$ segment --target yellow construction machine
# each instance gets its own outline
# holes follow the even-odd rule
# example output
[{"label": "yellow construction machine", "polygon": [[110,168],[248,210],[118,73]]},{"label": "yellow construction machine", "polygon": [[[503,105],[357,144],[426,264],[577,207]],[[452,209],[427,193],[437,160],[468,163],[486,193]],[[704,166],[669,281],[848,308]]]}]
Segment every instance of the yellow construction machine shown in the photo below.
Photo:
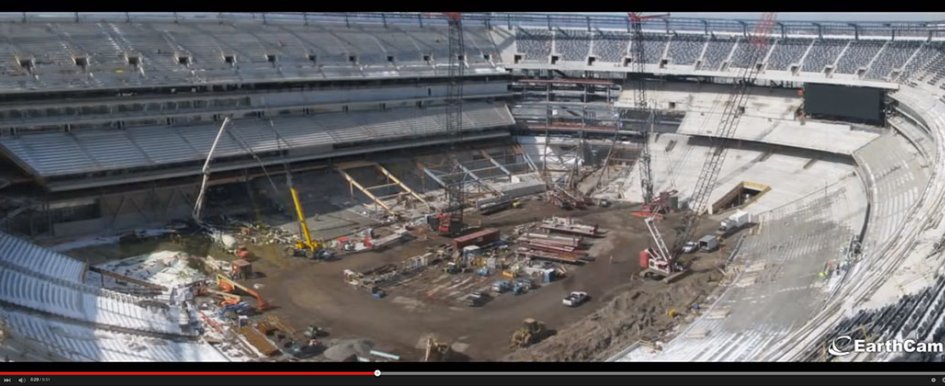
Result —
[{"label": "yellow construction machine", "polygon": [[527,318],[523,321],[523,325],[513,333],[510,343],[512,347],[526,347],[536,343],[542,340],[548,332],[548,331],[543,323],[532,318]]},{"label": "yellow construction machine", "polygon": [[428,336],[426,343],[426,349],[424,359],[425,362],[441,362],[450,361],[452,354],[452,350],[450,345],[446,343],[438,341],[434,336]]},{"label": "yellow construction machine", "polygon": [[316,258],[326,258],[330,257],[330,252],[325,249],[321,243],[312,238],[301,203],[297,189],[293,186],[291,174],[287,174],[287,181],[293,202],[300,228],[302,240],[297,241],[292,254],[299,257]]}]

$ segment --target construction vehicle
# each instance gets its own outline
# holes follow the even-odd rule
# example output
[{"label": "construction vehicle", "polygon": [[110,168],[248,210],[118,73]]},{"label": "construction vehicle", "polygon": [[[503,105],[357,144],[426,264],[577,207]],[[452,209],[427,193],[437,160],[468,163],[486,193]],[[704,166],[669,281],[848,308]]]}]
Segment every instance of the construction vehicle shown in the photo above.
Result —
[{"label": "construction vehicle", "polygon": [[512,285],[511,281],[505,280],[500,280],[493,283],[491,288],[493,292],[500,293],[500,294],[508,291],[512,289]]},{"label": "construction vehicle", "polygon": [[[229,274],[230,277],[234,279],[247,279],[253,277],[253,269],[252,264],[247,260],[243,258],[235,259],[231,264],[231,268]],[[244,250],[245,250],[245,247],[240,247]]]},{"label": "construction vehicle", "polygon": [[305,337],[312,339],[320,337],[327,336],[328,332],[324,329],[314,324],[310,324],[303,333]]},{"label": "construction vehicle", "polygon": [[562,304],[569,307],[576,307],[580,305],[589,300],[589,295],[585,292],[577,291],[572,292],[562,300]]},{"label": "construction vehicle", "polygon": [[449,262],[443,269],[444,272],[448,274],[457,274],[461,273],[465,271],[463,267],[459,264],[455,262]]},{"label": "construction vehicle", "polygon": [[239,290],[255,298],[256,300],[256,309],[261,312],[267,310],[270,306],[257,291],[248,288],[218,273],[216,277],[218,287],[224,292],[231,294]]},{"label": "construction vehicle", "polygon": [[321,243],[313,239],[311,235],[301,203],[297,189],[293,186],[291,174],[287,172],[287,182],[299,224],[300,234],[303,239],[296,241],[293,251],[293,256],[310,258],[315,259],[326,259],[331,257],[331,253],[323,247]]},{"label": "construction vehicle", "polygon": [[233,320],[238,318],[240,316],[246,316],[253,315],[257,310],[251,305],[244,302],[240,302],[235,304],[229,304],[222,306],[221,310],[220,310],[218,315],[220,318]]},{"label": "construction vehicle", "polygon": [[487,293],[479,292],[474,292],[466,296],[466,300],[467,306],[472,307],[480,307],[486,304],[491,298]]},{"label": "construction vehicle", "polygon": [[532,318],[527,318],[523,321],[523,325],[513,333],[511,340],[511,346],[515,348],[526,347],[539,342],[547,335],[548,331],[543,323]]},{"label": "construction vehicle", "polygon": [[500,212],[510,208],[517,208],[521,205],[518,201],[510,199],[505,196],[493,199],[481,200],[476,204],[480,215],[487,215]]},{"label": "construction vehicle", "polygon": [[458,208],[446,208],[433,217],[434,221],[433,226],[439,235],[447,237],[455,236],[461,233],[464,226],[462,213],[463,209],[461,204]]},{"label": "construction vehicle", "polygon": [[706,252],[710,252],[714,251],[719,248],[719,242],[718,238],[714,235],[707,235],[698,240],[700,250]]},{"label": "construction vehicle", "polygon": [[654,224],[656,217],[652,216],[646,218],[644,222],[648,229],[652,238],[655,242],[655,247],[650,247],[640,252],[639,261],[641,269],[640,275],[645,278],[664,279],[667,283],[679,276],[684,272],[683,268],[676,260],[676,256],[667,247],[659,231]]},{"label": "construction vehicle", "polygon": [[738,209],[736,212],[720,222],[720,225],[715,234],[720,237],[726,237],[739,230],[748,224],[749,224],[751,217],[749,213]]},{"label": "construction vehicle", "polygon": [[437,341],[435,337],[429,336],[426,343],[426,349],[424,359],[425,362],[442,362],[449,361],[452,354],[452,349],[450,344]]},{"label": "construction vehicle", "polygon": [[530,279],[520,278],[513,281],[512,287],[511,289],[513,294],[518,295],[526,293],[532,288],[533,284]]},{"label": "construction vehicle", "polygon": [[220,303],[221,308],[226,306],[238,304],[243,301],[240,296],[224,292],[214,290],[210,289],[204,289],[205,295],[214,295],[219,296],[223,299]]}]

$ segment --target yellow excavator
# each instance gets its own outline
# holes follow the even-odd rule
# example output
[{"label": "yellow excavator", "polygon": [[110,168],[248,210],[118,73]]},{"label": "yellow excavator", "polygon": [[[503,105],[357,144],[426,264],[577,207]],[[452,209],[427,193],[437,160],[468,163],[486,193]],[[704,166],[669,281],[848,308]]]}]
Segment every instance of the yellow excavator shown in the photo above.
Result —
[{"label": "yellow excavator", "polygon": [[299,197],[298,190],[293,186],[291,174],[287,174],[287,181],[300,227],[300,232],[303,240],[296,241],[293,253],[294,256],[318,259],[327,259],[331,257],[331,252],[324,248],[322,244],[312,238]]}]

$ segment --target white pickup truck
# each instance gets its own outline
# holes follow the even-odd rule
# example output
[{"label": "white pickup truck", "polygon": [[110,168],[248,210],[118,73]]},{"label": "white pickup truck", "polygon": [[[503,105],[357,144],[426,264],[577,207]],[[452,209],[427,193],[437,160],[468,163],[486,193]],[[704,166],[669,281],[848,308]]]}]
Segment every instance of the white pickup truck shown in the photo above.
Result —
[{"label": "white pickup truck", "polygon": [[563,299],[562,303],[566,306],[575,307],[583,303],[589,299],[589,295],[585,292],[581,292],[575,291],[576,292],[571,292],[568,296]]}]

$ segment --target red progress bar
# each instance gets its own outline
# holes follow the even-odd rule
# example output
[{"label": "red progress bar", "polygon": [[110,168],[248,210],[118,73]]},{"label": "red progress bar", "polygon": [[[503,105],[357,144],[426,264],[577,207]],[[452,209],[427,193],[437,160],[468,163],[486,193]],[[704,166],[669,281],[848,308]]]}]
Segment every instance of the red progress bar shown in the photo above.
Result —
[{"label": "red progress bar", "polygon": [[277,371],[273,372],[262,371],[248,372],[224,371],[188,371],[168,372],[148,371],[86,372],[77,371],[59,372],[0,372],[0,376],[222,376],[231,375],[235,376],[242,375],[271,376],[344,376],[375,376],[375,372],[367,371],[333,372],[329,371],[322,372],[316,371],[294,371],[281,372]]}]

